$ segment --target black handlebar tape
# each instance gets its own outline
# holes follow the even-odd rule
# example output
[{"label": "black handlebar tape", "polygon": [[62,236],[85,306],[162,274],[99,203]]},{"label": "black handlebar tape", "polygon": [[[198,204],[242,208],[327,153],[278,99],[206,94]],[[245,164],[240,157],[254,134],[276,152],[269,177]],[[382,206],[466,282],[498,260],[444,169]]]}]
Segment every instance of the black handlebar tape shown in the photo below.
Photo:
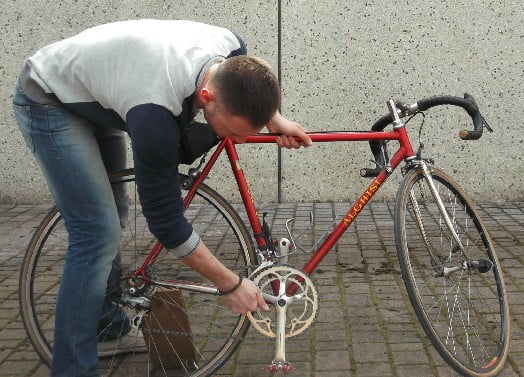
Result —
[{"label": "black handlebar tape", "polygon": [[477,104],[475,100],[471,94],[465,93],[464,98],[472,102],[476,108],[476,112],[472,115],[470,113],[474,126],[474,131],[462,130],[459,133],[459,137],[464,140],[477,140],[482,136],[483,132],[483,127],[484,121],[481,114]]},{"label": "black handlebar tape", "polygon": [[417,104],[420,111],[424,111],[432,107],[443,105],[452,105],[462,107],[472,119],[474,126],[474,131],[461,130],[459,133],[459,137],[464,140],[474,140],[478,139],[482,136],[483,130],[482,117],[475,100],[469,93],[465,93],[464,98],[449,96],[442,96],[429,98],[418,101]]},{"label": "black handlebar tape", "polygon": [[383,169],[379,168],[364,168],[360,170],[360,176],[363,177],[377,177],[381,171]]},{"label": "black handlebar tape", "polygon": [[390,114],[388,114],[378,119],[372,127],[372,131],[380,132],[384,130],[384,129],[388,124],[392,123],[393,120]]},{"label": "black handlebar tape", "polygon": [[[381,151],[381,145],[380,141],[372,140],[368,142],[375,160],[380,164],[384,164],[384,163]],[[385,127],[393,121],[392,117],[388,114],[378,119],[372,127],[372,131],[379,132],[383,131]],[[375,174],[374,169],[361,169],[361,177],[372,177],[378,175],[378,173]],[[371,173],[364,172],[364,170],[369,170]]]}]

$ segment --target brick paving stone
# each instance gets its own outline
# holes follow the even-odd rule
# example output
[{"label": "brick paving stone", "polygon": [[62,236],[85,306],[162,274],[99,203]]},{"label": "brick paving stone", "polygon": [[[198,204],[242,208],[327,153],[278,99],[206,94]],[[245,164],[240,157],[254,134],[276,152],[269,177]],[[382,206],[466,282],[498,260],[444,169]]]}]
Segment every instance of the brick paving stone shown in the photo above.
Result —
[{"label": "brick paving stone", "polygon": [[514,370],[509,368],[505,368],[498,376],[499,377],[522,377],[522,375]]},{"label": "brick paving stone", "polygon": [[319,331],[318,327],[317,329],[315,337],[315,341],[318,342],[334,341],[338,340],[345,339],[345,329],[337,329],[338,326],[332,326],[334,327],[328,330],[320,331]]},{"label": "brick paving stone", "polygon": [[13,361],[30,361],[35,360],[39,362],[40,360],[37,354],[31,349],[32,350],[23,351],[19,351],[11,354],[6,360]]},{"label": "brick paving stone", "polygon": [[3,341],[8,340],[18,340],[23,339],[23,338],[26,334],[24,329],[5,329],[0,331],[0,337]]},{"label": "brick paving stone", "polygon": [[268,376],[267,369],[267,367],[263,365],[260,365],[256,366],[243,366],[232,373],[224,375],[225,376],[238,377],[245,377],[264,376]]},{"label": "brick paving stone", "polygon": [[347,351],[322,351],[324,350],[316,352],[316,365],[320,367],[320,370],[327,371],[325,370],[336,371],[346,371],[350,369],[350,362],[349,357]]},{"label": "brick paving stone", "polygon": [[19,310],[16,308],[2,308],[0,311],[0,319],[11,319],[17,317],[19,314]]},{"label": "brick paving stone", "polygon": [[329,307],[321,306],[319,309],[316,319],[316,321],[320,323],[325,322],[332,323],[334,318],[341,318],[342,316],[342,308],[338,307]]},{"label": "brick paving stone", "polygon": [[34,373],[31,374],[31,377],[48,377],[50,372],[49,367],[41,363],[34,372]]},{"label": "brick paving stone", "polygon": [[368,332],[364,332],[356,330],[353,330],[351,336],[351,341],[355,343],[359,343],[370,342],[375,343],[384,342],[384,338],[381,332],[377,331]]},{"label": "brick paving stone", "polygon": [[40,361],[34,360],[22,361],[16,360],[18,361],[13,361],[7,360],[2,363],[1,368],[0,376],[24,376],[31,372],[35,371],[40,363]]},{"label": "brick paving stone", "polygon": [[379,377],[394,376],[394,366],[388,363],[375,363],[371,364],[361,363],[356,365],[356,372],[353,376],[364,377]]},{"label": "brick paving stone", "polygon": [[[406,377],[410,377],[431,376],[432,374],[431,369],[429,364],[424,365],[402,365],[396,366],[396,369],[398,376]],[[455,375],[454,373],[449,376]]]},{"label": "brick paving stone", "polygon": [[0,363],[1,363],[5,360],[6,360],[10,353],[12,353],[12,349],[3,349],[1,350],[0,351]]},{"label": "brick paving stone", "polygon": [[[315,350],[318,351],[330,351],[339,350],[348,351],[348,341],[344,339],[345,340],[337,340],[323,341],[316,338],[315,341]],[[335,339],[338,335],[334,335]]]},{"label": "brick paving stone", "polygon": [[316,371],[315,376],[318,377],[347,377],[351,376],[351,375],[350,371]]},{"label": "brick paving stone", "polygon": [[[524,375],[524,350],[519,350],[517,351],[513,346],[511,355],[510,356],[511,363],[516,367],[516,371],[519,372],[523,375]],[[513,369],[508,366],[510,365],[506,365],[506,369]]]},{"label": "brick paving stone", "polygon": [[244,346],[240,345],[239,358],[242,362],[249,363],[254,361],[267,360],[269,362],[273,355],[273,349],[270,347],[261,348],[257,349],[257,352],[253,352],[253,348],[248,346]]},{"label": "brick paving stone", "polygon": [[355,354],[356,361],[361,363],[366,362],[387,362],[388,358],[386,345],[382,342],[383,343],[364,343],[352,342],[353,350]]},{"label": "brick paving stone", "polygon": [[[417,353],[421,353],[425,352],[423,345],[419,342],[406,342],[402,343],[390,343],[390,347],[393,353],[396,352]],[[389,336],[389,339],[391,339],[391,336]]]},{"label": "brick paving stone", "polygon": [[399,326],[392,327],[387,325],[388,333],[388,339],[391,344],[397,344],[395,343],[406,344],[412,343],[416,344],[420,344],[420,340],[416,332],[412,330],[419,325],[410,325],[405,327],[409,328],[405,331],[399,331]]},{"label": "brick paving stone", "polygon": [[16,339],[12,340],[2,339],[1,343],[0,344],[0,350],[10,349],[14,349],[15,348],[18,350],[21,343],[20,339]]},{"label": "brick paving stone", "polygon": [[438,377],[459,377],[460,375],[453,370],[446,366],[447,367],[438,367],[436,368]]},{"label": "brick paving stone", "polygon": [[421,352],[417,352],[416,357],[413,357],[414,353],[403,351],[399,351],[397,352],[393,352],[393,358],[395,365],[407,365],[420,364],[429,365],[430,363],[428,358],[425,354]]}]

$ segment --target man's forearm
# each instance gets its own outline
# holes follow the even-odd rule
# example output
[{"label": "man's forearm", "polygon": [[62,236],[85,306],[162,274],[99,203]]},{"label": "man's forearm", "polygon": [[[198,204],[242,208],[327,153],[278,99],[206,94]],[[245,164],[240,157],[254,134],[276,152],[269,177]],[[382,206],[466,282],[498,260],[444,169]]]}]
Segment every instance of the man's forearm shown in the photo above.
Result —
[{"label": "man's forearm", "polygon": [[188,256],[182,259],[182,262],[190,267],[208,279],[216,285],[219,290],[226,291],[238,283],[238,276],[227,268],[212,254],[204,243],[200,242],[195,251]]},{"label": "man's forearm", "polygon": [[271,119],[266,126],[269,132],[274,133],[280,133],[280,129],[279,125],[282,121],[283,117],[278,110],[277,110],[273,117]]}]

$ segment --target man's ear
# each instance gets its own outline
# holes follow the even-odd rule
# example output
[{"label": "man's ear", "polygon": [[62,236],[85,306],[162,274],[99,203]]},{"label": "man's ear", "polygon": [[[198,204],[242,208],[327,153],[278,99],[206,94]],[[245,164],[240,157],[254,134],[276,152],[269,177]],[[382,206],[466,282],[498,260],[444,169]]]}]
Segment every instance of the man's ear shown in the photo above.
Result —
[{"label": "man's ear", "polygon": [[213,92],[210,88],[206,87],[202,88],[199,93],[200,101],[204,106],[210,103],[215,101],[215,96]]}]

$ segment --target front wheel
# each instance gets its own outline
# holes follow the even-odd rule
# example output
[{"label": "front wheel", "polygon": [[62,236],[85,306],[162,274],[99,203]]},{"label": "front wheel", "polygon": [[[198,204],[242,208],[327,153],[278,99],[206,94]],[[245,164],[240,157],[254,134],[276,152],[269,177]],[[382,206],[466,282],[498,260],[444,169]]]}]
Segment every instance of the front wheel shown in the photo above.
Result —
[{"label": "front wheel", "polygon": [[[99,357],[98,372],[100,376],[210,376],[230,358],[248,330],[249,322],[246,316],[235,314],[225,307],[219,297],[215,295],[160,287],[150,282],[163,282],[184,281],[196,284],[210,284],[164,249],[154,264],[146,270],[149,281],[137,286],[132,293],[128,288],[126,277],[140,266],[156,242],[149,231],[137,197],[133,170],[128,170],[112,176],[112,184],[115,193],[129,192],[129,208],[123,211],[129,217],[122,231],[120,262],[122,272],[122,283],[106,292],[125,314],[133,330],[125,336],[109,341],[99,341],[98,346]],[[55,208],[47,216],[36,231],[26,253],[21,269],[19,296],[23,321],[29,338],[43,361],[49,365],[52,358],[55,304],[67,246],[67,233],[60,213]],[[250,236],[243,222],[235,210],[219,194],[203,184],[185,212],[185,216],[210,250],[228,269],[247,277],[256,263],[255,256]]]},{"label": "front wheel", "polygon": [[[421,168],[415,167],[407,173],[397,194],[395,209],[395,233],[397,250],[400,266],[409,297],[419,320],[426,334],[443,359],[458,372],[465,376],[493,376],[500,372],[504,365],[508,353],[510,328],[508,303],[500,265],[486,229],[468,196],[449,176],[436,168],[430,167],[431,176],[437,195],[432,190]],[[437,203],[439,197],[464,248],[458,246]]]}]

